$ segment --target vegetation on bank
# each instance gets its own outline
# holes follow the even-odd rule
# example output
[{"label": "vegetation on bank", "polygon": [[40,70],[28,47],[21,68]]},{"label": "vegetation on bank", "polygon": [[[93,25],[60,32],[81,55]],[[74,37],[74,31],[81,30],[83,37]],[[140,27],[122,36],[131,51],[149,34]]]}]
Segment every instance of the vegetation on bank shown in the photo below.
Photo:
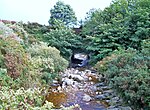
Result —
[{"label": "vegetation on bank", "polygon": [[[43,109],[47,110],[51,109],[53,105],[47,102],[43,105],[44,97],[43,91],[46,91],[47,87],[53,79],[59,79],[59,72],[63,71],[67,68],[70,55],[74,52],[85,52],[90,54],[91,58],[91,62],[94,66],[96,62],[95,68],[99,71],[99,74],[103,74],[106,78],[108,83],[123,97],[124,101],[135,109],[141,109],[146,110],[150,109],[150,62],[150,13],[150,0],[114,0],[111,5],[103,10],[90,10],[85,20],[82,25],[82,31],[79,36],[66,24],[70,25],[72,20],[68,21],[53,19],[50,18],[49,22],[53,23],[53,27],[41,25],[37,23],[31,23],[25,24],[21,22],[17,23],[5,22],[4,23],[0,22],[0,109],[15,109],[15,107],[20,107],[20,109]],[[73,22],[74,25],[75,18]]]},{"label": "vegetation on bank", "polygon": [[[14,109],[18,108],[23,109],[34,109],[36,108],[40,110],[41,109],[49,110],[52,108],[52,104],[48,102],[44,105],[42,105],[44,101],[45,94],[42,94],[43,91],[46,91],[47,86],[51,83],[52,79],[59,78],[59,72],[62,71],[67,68],[68,64],[68,61],[64,59],[64,58],[60,56],[60,51],[53,47],[48,46],[46,43],[42,42],[33,42],[35,43],[30,45],[28,41],[28,47],[25,41],[21,37],[25,35],[24,34],[25,30],[21,31],[22,33],[20,34],[13,30],[17,28],[15,26],[19,27],[20,24],[14,24],[16,25],[9,24],[5,24],[1,23],[0,26],[1,30],[0,41],[0,94],[1,92],[0,99],[0,107],[2,110],[9,109]],[[28,37],[29,39],[30,41],[30,37]]]},{"label": "vegetation on bank", "polygon": [[143,41],[142,48],[141,52],[136,51],[135,49],[131,49],[131,48],[126,50],[122,49],[119,50],[114,52],[109,56],[98,62],[95,66],[99,72],[99,73],[104,75],[105,76],[107,80],[106,82],[111,85],[124,100],[127,103],[132,107],[135,109],[144,108],[142,109],[146,110],[150,109],[150,85],[150,61],[149,50],[150,52],[150,42],[149,40],[147,41]]}]

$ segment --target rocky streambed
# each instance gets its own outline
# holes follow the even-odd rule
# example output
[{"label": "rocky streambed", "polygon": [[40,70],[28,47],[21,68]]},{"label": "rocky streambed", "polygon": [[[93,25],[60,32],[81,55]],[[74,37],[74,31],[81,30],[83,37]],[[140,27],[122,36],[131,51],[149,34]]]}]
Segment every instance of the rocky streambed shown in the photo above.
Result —
[{"label": "rocky streambed", "polygon": [[47,100],[54,103],[55,109],[61,109],[61,107],[62,105],[66,107],[73,105],[77,107],[74,108],[74,110],[131,110],[131,108],[129,107],[123,106],[123,104],[122,99],[118,97],[114,91],[109,86],[105,84],[105,78],[101,75],[97,74],[95,70],[85,69],[78,68],[80,69],[69,68],[64,72],[60,74],[62,78],[61,81],[54,80],[52,85],[51,86],[47,95],[46,96],[46,100]]}]

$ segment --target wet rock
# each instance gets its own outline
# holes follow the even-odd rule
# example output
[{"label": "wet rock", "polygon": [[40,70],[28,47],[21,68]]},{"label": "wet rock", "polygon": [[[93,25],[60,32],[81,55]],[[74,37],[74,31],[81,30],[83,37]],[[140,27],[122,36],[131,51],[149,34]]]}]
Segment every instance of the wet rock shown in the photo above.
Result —
[{"label": "wet rock", "polygon": [[115,103],[119,102],[120,98],[118,97],[114,97],[110,100],[114,103]]},{"label": "wet rock", "polygon": [[110,90],[112,88],[108,86],[102,86],[101,89],[103,89],[105,91],[106,90]]},{"label": "wet rock", "polygon": [[94,97],[99,100],[104,100],[108,98],[103,94],[100,94],[102,95],[98,95]]},{"label": "wet rock", "polygon": [[61,91],[62,89],[59,85],[57,88],[58,91]]},{"label": "wet rock", "polygon": [[66,77],[62,79],[62,80],[64,84],[62,85],[73,85],[74,84],[74,80],[72,79],[70,79]]},{"label": "wet rock", "polygon": [[83,102],[84,101],[88,102],[91,101],[92,98],[88,95],[86,94],[84,94],[83,98]]},{"label": "wet rock", "polygon": [[91,73],[97,73],[97,70],[93,69],[91,69]]},{"label": "wet rock", "polygon": [[103,93],[106,93],[113,94],[114,91],[111,89],[109,90],[103,91]]},{"label": "wet rock", "polygon": [[118,108],[108,108],[110,109],[106,109],[109,110],[122,110]]},{"label": "wet rock", "polygon": [[85,70],[85,73],[90,74],[91,74],[91,70],[87,70],[89,69]]},{"label": "wet rock", "polygon": [[57,80],[53,80],[54,85],[55,84],[58,84],[58,81]]},{"label": "wet rock", "polygon": [[95,92],[97,91],[97,87],[95,86],[91,86],[90,89]]},{"label": "wet rock", "polygon": [[105,83],[102,82],[100,83],[95,84],[95,86],[100,87],[105,86]]},{"label": "wet rock", "polygon": [[133,110],[129,107],[125,107],[121,106],[118,107],[114,106],[109,106],[111,107],[107,108],[107,110]]},{"label": "wet rock", "polygon": [[107,93],[102,93],[107,97],[112,98],[111,94]]},{"label": "wet rock", "polygon": [[84,79],[82,76],[78,75],[72,75],[74,74],[71,75],[72,79],[73,79],[78,82],[85,80]]},{"label": "wet rock", "polygon": [[95,92],[96,95],[98,95],[102,94],[102,92]]},{"label": "wet rock", "polygon": [[56,83],[57,84],[54,83],[50,85],[50,88],[57,89],[57,87],[61,86],[60,85]]},{"label": "wet rock", "polygon": [[69,77],[67,78],[72,79],[79,82],[82,81],[84,81],[84,77],[80,76],[82,75],[74,74],[64,74],[63,77]]},{"label": "wet rock", "polygon": [[108,103],[110,103],[112,101],[110,100],[104,100]]},{"label": "wet rock", "polygon": [[114,91],[110,89],[110,90],[103,91],[103,95],[104,94],[107,96],[112,97],[116,97],[116,95],[114,95]]},{"label": "wet rock", "polygon": [[116,106],[110,106],[106,109],[109,110],[121,110]]},{"label": "wet rock", "polygon": [[103,74],[101,74],[99,75],[99,79],[101,82],[105,82],[106,79]]},{"label": "wet rock", "polygon": [[119,106],[120,110],[132,110],[131,107],[120,107]]},{"label": "wet rock", "polygon": [[92,79],[92,77],[89,77],[88,80],[91,81]]},{"label": "wet rock", "polygon": [[98,91],[103,92],[103,89],[101,87],[97,87],[97,91],[100,92]]},{"label": "wet rock", "polygon": [[80,71],[76,69],[75,69],[74,72],[74,74],[76,74]]}]

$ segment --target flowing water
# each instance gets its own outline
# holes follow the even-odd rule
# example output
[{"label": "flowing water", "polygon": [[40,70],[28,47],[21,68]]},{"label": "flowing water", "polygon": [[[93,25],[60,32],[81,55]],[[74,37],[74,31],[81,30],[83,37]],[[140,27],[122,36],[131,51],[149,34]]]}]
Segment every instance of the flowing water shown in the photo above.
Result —
[{"label": "flowing water", "polygon": [[[46,100],[47,100],[53,103],[55,107],[56,108],[60,108],[61,106],[62,105],[67,107],[73,105],[77,104],[80,106],[80,110],[105,110],[108,105],[108,104],[101,101],[95,99],[95,95],[101,92],[99,91],[101,90],[97,90],[95,85],[99,82],[99,76],[98,78],[97,74],[93,73],[89,70],[84,70],[80,71],[77,69],[69,69],[60,75],[62,75],[62,80],[61,84],[53,84],[49,90],[49,94],[46,96]],[[75,110],[79,110],[78,106]]]},{"label": "flowing water", "polygon": [[[46,96],[46,100],[52,102],[57,110],[61,110],[61,105],[68,107],[74,105],[75,107],[74,110],[132,110],[129,106],[125,106],[122,99],[119,97],[118,96],[105,82],[105,77],[102,75],[97,74],[96,71],[85,69],[79,68],[81,69],[79,69],[70,68],[65,71],[66,72],[60,73],[60,75],[62,79],[58,81],[57,80],[53,81],[53,83],[50,88],[47,95]],[[80,106],[76,106],[77,104]]]}]

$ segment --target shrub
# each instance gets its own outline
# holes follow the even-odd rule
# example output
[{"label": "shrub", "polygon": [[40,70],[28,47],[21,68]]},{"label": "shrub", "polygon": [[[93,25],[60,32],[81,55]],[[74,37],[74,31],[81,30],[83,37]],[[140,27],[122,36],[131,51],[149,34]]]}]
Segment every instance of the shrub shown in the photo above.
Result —
[{"label": "shrub", "polygon": [[[104,62],[103,66],[99,66],[100,63],[97,64],[97,68],[99,67],[100,72],[104,72],[102,73],[105,74],[108,79],[108,83],[115,89],[116,89],[121,96],[122,96],[125,101],[136,109],[144,108],[146,110],[146,109],[150,109],[150,73],[149,69],[150,67],[150,58],[148,54],[144,54],[147,53],[148,53],[148,48],[146,48],[150,46],[147,45],[143,46],[142,52],[139,52],[135,50],[131,49],[118,51],[114,52],[115,57],[108,57],[112,59],[110,60],[106,59],[106,58],[102,60],[101,62]],[[144,44],[149,44],[148,42],[150,41],[146,40]],[[103,61],[103,60],[105,60],[107,61]],[[105,68],[104,69],[104,70],[101,69]]]},{"label": "shrub", "polygon": [[29,36],[28,41],[29,39],[29,43],[31,43],[41,41],[45,40],[42,38],[44,38],[44,34],[48,32],[50,32],[50,31],[52,27],[43,25],[36,23],[32,23],[28,22],[27,24],[23,24],[23,29],[27,32]]},{"label": "shrub", "polygon": [[[15,90],[9,88],[4,86],[0,90],[0,109],[3,110],[19,110],[17,109],[22,110],[54,110],[53,107],[54,107],[52,103],[47,101],[46,100],[44,104],[44,95],[42,95],[42,92],[43,90],[39,88],[30,88],[26,90],[23,88],[22,88]],[[66,107],[62,107],[61,110],[74,110],[75,107],[78,107],[76,105],[74,106]]]},{"label": "shrub", "polygon": [[19,22],[21,23],[9,24],[7,24],[8,27],[12,29],[17,36],[21,39],[22,43],[26,45],[27,46],[28,45],[29,35],[24,29],[23,27],[23,23]]},{"label": "shrub", "polygon": [[0,65],[0,66],[4,67],[4,65],[7,69],[8,74],[13,78],[16,78],[25,71],[26,68],[27,70],[28,60],[27,62],[27,57],[26,53],[24,49],[20,43],[14,39],[10,37],[6,37],[8,38],[0,39],[0,44],[1,58],[2,58],[4,59],[0,59],[4,61],[4,63]]},{"label": "shrub", "polygon": [[7,37],[13,34],[14,34],[13,30],[8,27],[2,22],[0,22],[0,35],[2,35],[2,37]]},{"label": "shrub", "polygon": [[118,56],[114,54],[111,55],[104,58],[100,61],[95,64],[95,68],[97,69],[100,74],[104,74],[102,73],[105,72],[108,68],[107,67],[109,62]]},{"label": "shrub", "polygon": [[[17,41],[10,37],[8,37],[4,39],[0,39],[0,69],[5,70],[7,71],[5,73],[1,71],[0,78],[1,86],[8,86],[12,88],[16,89],[20,87],[33,87],[34,84],[38,84],[40,82],[36,79],[39,77],[32,77],[36,75],[34,74],[33,73],[33,69],[31,72],[31,65],[29,64],[29,60],[27,54],[24,49],[22,45]],[[35,81],[37,82],[34,82]]]},{"label": "shrub", "polygon": [[28,110],[26,109],[31,110],[51,110],[51,109],[53,106],[53,104],[49,102],[45,102],[47,103],[43,105],[42,104],[44,100],[44,97],[41,95],[42,89],[36,88],[31,88],[33,89],[30,88],[26,90],[23,88],[19,88],[21,89],[15,90],[11,89],[8,87],[3,86],[0,90],[0,104],[1,102],[0,109],[3,110],[9,109],[13,110],[18,109]]},{"label": "shrub", "polygon": [[31,55],[31,62],[33,66],[33,68],[41,74],[43,79],[47,82],[52,81],[49,79],[54,79],[55,75],[56,77],[60,71],[62,71],[67,68],[68,64],[68,63],[64,58],[60,56],[60,54],[59,50],[58,50],[54,47],[49,47],[51,46],[47,47],[49,46],[45,43],[42,42],[38,44],[37,43],[32,45],[31,46],[28,51]]}]

